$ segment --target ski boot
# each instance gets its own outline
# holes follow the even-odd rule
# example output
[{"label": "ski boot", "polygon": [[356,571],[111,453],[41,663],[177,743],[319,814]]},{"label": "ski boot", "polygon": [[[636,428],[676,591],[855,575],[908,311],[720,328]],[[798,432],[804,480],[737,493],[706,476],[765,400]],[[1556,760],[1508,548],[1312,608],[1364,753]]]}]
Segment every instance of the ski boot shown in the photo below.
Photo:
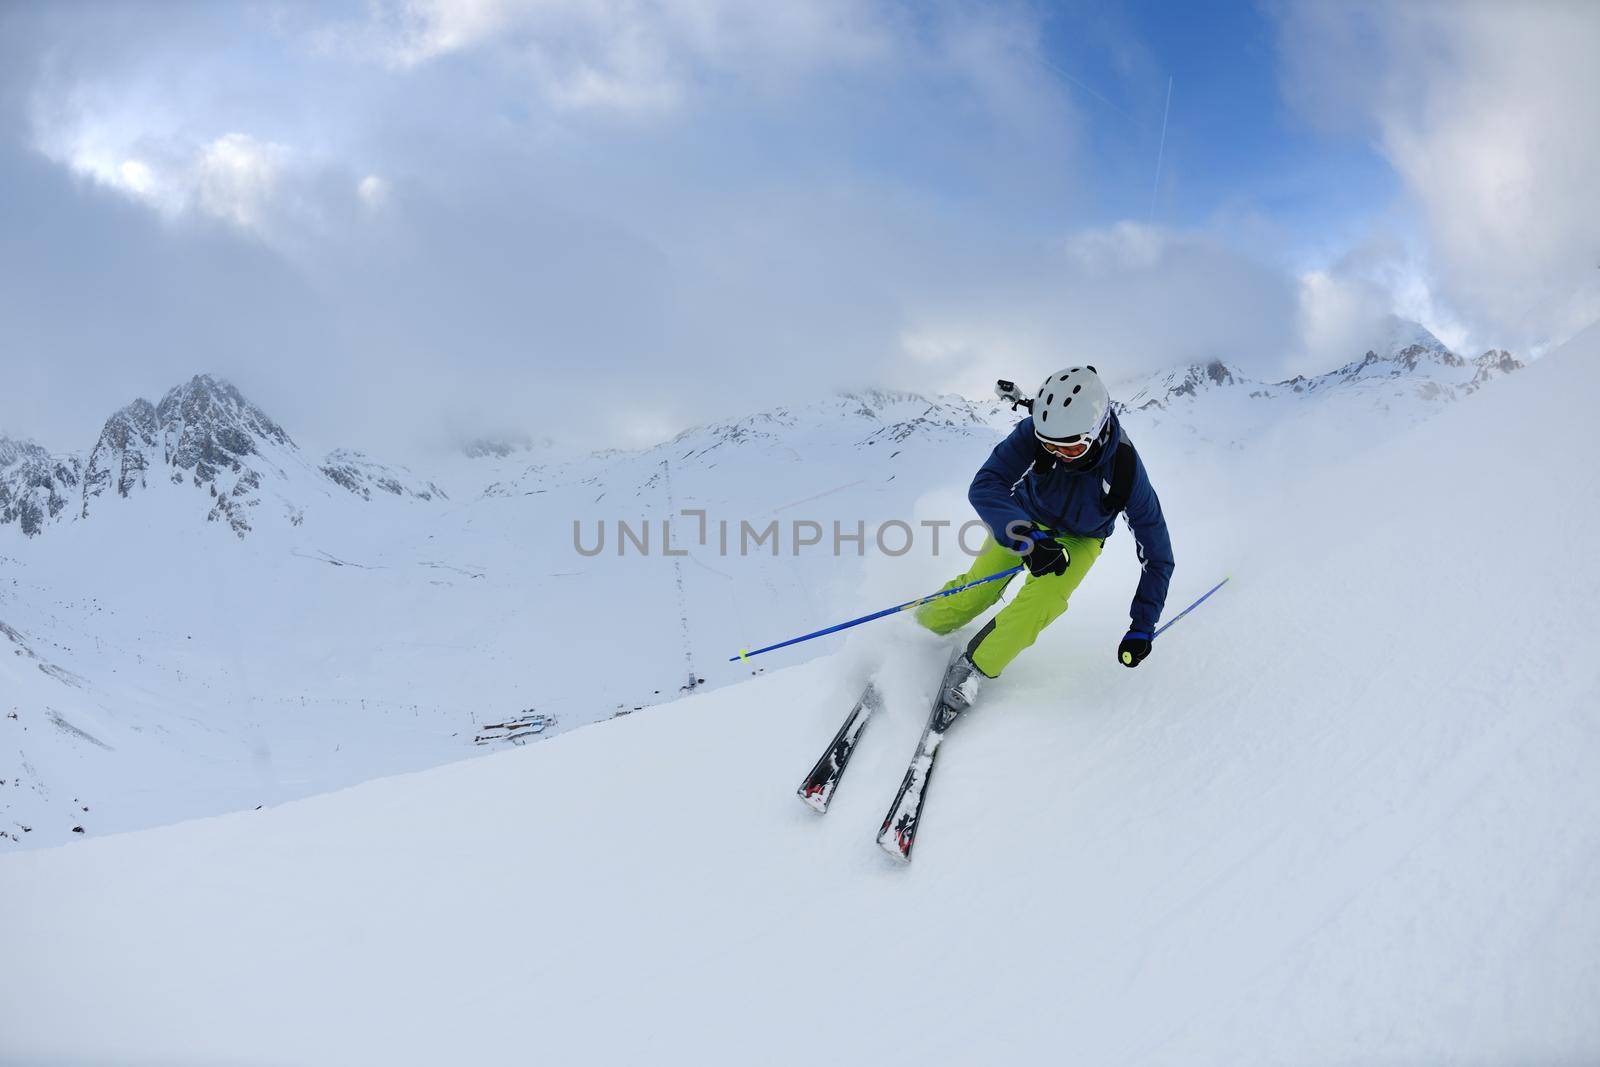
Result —
[{"label": "ski boot", "polygon": [[942,703],[953,712],[951,719],[968,709],[975,700],[980,687],[986,676],[975,664],[968,653],[963,653],[949,665],[941,685]]}]

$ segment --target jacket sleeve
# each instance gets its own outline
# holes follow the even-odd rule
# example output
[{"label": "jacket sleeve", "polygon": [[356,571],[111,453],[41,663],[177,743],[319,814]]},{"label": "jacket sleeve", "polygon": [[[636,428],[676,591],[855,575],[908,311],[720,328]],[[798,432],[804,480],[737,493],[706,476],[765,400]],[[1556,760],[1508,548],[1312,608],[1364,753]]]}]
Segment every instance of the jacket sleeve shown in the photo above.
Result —
[{"label": "jacket sleeve", "polygon": [[1034,461],[1035,453],[1031,418],[1025,418],[994,450],[976,474],[969,489],[969,500],[979,516],[992,532],[997,543],[1019,550],[1024,546],[1006,533],[1008,525],[1017,521],[1031,528],[1033,521],[1017,502],[1012,492],[1013,487],[1027,472]]},{"label": "jacket sleeve", "polygon": [[1170,538],[1158,498],[1151,484],[1141,459],[1137,465],[1132,490],[1125,513],[1136,542],[1136,550],[1142,570],[1130,611],[1132,630],[1153,634],[1163,610],[1175,564]]}]

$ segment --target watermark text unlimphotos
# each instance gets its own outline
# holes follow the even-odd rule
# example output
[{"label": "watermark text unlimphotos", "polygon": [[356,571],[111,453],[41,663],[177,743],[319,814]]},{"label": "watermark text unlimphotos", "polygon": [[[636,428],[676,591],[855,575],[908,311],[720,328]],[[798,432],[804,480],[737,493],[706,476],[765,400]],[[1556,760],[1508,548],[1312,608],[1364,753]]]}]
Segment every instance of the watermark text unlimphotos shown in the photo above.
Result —
[{"label": "watermark text unlimphotos", "polygon": [[[678,557],[688,555],[690,544],[713,549],[719,556],[767,554],[800,556],[803,552],[828,552],[835,556],[864,556],[870,547],[891,558],[906,555],[924,538],[934,557],[953,547],[973,558],[983,550],[988,534],[987,526],[976,517],[958,526],[949,520],[923,519],[913,523],[894,518],[869,525],[866,520],[822,522],[808,519],[753,521],[745,519],[709,519],[705,509],[682,509],[677,515],[692,521],[679,524],[673,518],[596,520],[586,526],[583,520],[573,519],[573,547],[581,556],[594,557],[603,554]],[[1017,541],[1028,541],[1027,524],[1012,523],[1020,529],[1006,531]]]}]

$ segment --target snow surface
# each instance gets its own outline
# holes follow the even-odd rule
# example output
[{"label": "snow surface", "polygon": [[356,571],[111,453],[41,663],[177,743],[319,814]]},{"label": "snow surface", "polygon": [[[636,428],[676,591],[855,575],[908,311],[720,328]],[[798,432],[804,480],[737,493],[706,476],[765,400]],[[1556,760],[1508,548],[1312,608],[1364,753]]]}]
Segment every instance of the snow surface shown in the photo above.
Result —
[{"label": "snow surface", "polygon": [[[1121,532],[1064,616],[948,735],[910,868],[884,858],[872,839],[919,732],[946,645],[902,621],[861,632],[839,653],[530,746],[264,809],[0,857],[0,1056],[14,1060],[293,1063],[406,1062],[928,1063],[1033,1062],[1176,1064],[1600,1062],[1600,702],[1593,537],[1600,501],[1587,399],[1600,389],[1600,329],[1366,451],[1322,425],[1300,440],[1344,442],[1317,467],[1277,468],[1275,452],[1211,450],[1138,437],[1177,532],[1176,609],[1226,572],[1234,579],[1130,673],[1113,660],[1135,572]],[[864,664],[881,660],[884,700],[826,817],[807,812],[792,792],[859,692]],[[948,560],[868,564],[856,596],[938,573]],[[918,505],[937,511],[947,491],[935,488]]]}]

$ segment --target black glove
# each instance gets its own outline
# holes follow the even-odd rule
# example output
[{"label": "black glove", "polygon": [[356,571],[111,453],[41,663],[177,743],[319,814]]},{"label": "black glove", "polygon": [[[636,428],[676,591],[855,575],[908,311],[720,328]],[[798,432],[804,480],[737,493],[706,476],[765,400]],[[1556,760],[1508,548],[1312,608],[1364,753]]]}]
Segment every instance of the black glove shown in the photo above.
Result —
[{"label": "black glove", "polygon": [[1118,648],[1118,659],[1125,666],[1131,668],[1136,667],[1151,652],[1152,640],[1147,632],[1130,630],[1122,640]]},{"label": "black glove", "polygon": [[1058,542],[1041,531],[1034,531],[1032,543],[1023,561],[1032,576],[1037,577],[1048,575],[1064,575],[1070,560],[1066,549]]}]

